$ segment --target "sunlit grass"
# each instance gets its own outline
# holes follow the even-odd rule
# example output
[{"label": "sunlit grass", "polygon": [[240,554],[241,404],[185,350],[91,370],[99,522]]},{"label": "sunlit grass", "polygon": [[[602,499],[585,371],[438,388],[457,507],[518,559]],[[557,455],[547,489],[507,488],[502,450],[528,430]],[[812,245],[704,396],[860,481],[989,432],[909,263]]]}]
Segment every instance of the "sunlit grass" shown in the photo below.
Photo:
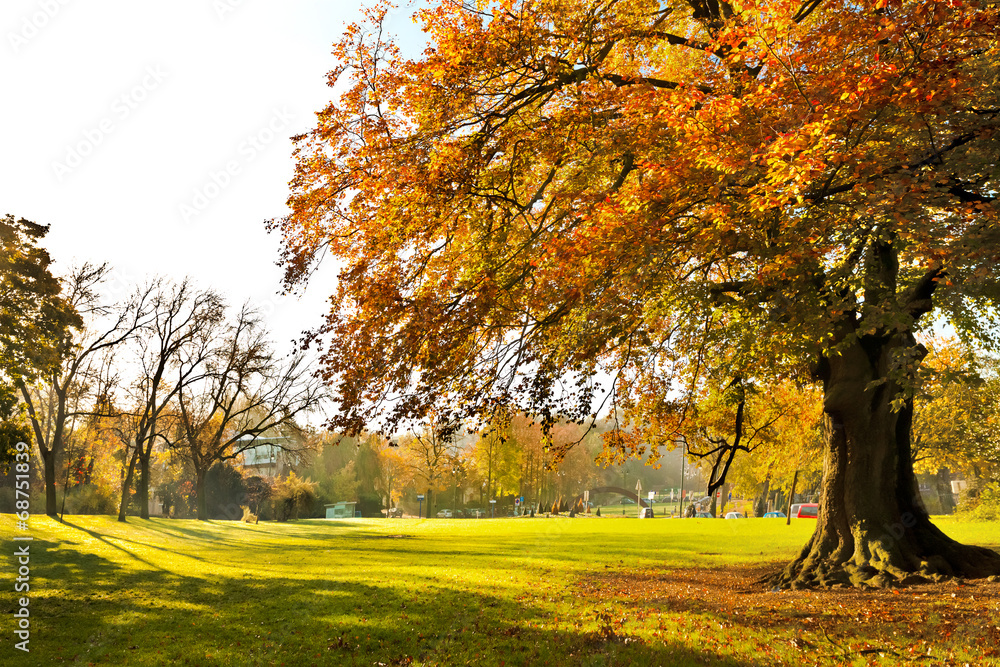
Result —
[{"label": "sunlit grass", "polygon": [[[722,649],[700,611],[667,612],[665,605],[626,593],[583,594],[583,587],[612,575],[645,578],[662,574],[782,561],[796,555],[816,524],[803,520],[709,520],[559,518],[454,520],[359,519],[343,521],[308,520],[281,524],[132,519],[124,525],[108,517],[70,516],[64,524],[41,516],[31,518],[31,655],[23,664],[48,664],[61,661],[100,664],[285,664],[289,665],[458,664],[694,664],[703,657],[717,664],[755,664],[752,652],[762,639],[757,629],[733,634]],[[941,521],[944,529],[963,541],[996,545],[1000,540],[996,526]],[[4,550],[12,554],[13,517],[5,515]],[[632,623],[636,616],[655,614],[656,622]]]}]

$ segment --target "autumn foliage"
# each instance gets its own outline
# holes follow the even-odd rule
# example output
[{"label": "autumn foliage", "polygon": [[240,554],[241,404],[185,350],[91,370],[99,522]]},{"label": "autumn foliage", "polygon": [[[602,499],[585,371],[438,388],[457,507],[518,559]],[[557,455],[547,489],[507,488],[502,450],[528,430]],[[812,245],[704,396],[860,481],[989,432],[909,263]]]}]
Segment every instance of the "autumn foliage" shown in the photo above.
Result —
[{"label": "autumn foliage", "polygon": [[[347,79],[347,90],[320,114],[316,130],[299,138],[290,215],[271,224],[284,238],[288,284],[304,280],[323,252],[345,262],[327,324],[329,377],[337,380],[346,412],[336,425],[359,427],[373,415],[367,408],[394,397],[394,416],[421,414],[443,396],[471,410],[491,397],[509,401],[517,387],[533,408],[550,396],[558,377],[592,371],[598,359],[617,372],[620,401],[654,410],[669,392],[696,377],[717,345],[738,366],[760,358],[771,369],[790,368],[836,344],[837,318],[864,307],[868,332],[914,318],[928,295],[916,287],[934,281],[940,305],[969,320],[967,294],[993,290],[996,95],[995,8],[973,4],[881,1],[876,5],[835,2],[728,4],[716,20],[709,5],[504,2],[478,9],[449,1],[420,14],[434,44],[420,58],[406,61],[378,28],[386,6],[371,11],[368,24],[351,26],[335,51],[344,64],[330,80]],[[861,259],[875,241],[891,243],[896,253],[898,299],[859,298],[867,282]],[[514,371],[535,364],[530,382]]]},{"label": "autumn foliage", "polygon": [[[483,418],[499,404],[518,407],[552,424],[560,416],[587,419],[607,391],[623,428],[611,447],[667,444],[686,432],[692,401],[736,381],[766,386],[784,378],[822,382],[826,428],[824,518],[811,546],[784,579],[807,586],[847,566],[853,584],[905,578],[908,571],[981,573],[1000,564],[951,555],[930,568],[924,555],[948,550],[946,538],[925,525],[919,500],[907,496],[914,482],[908,440],[916,372],[925,352],[914,337],[938,314],[985,343],[994,342],[984,320],[995,313],[1000,236],[997,224],[998,27],[996,5],[932,0],[626,3],[507,0],[494,3],[443,2],[419,13],[431,44],[419,58],[406,59],[382,30],[388,4],[371,9],[366,23],[350,26],[334,50],[342,65],[329,78],[344,85],[342,95],[319,113],[316,128],[298,139],[289,215],[269,223],[282,238],[288,287],[305,281],[327,253],[342,266],[327,322],[315,335],[326,343],[325,372],[342,404],[332,426],[355,432],[381,416],[390,427],[429,413]],[[885,545],[874,533],[906,516],[922,516],[912,540]]]}]

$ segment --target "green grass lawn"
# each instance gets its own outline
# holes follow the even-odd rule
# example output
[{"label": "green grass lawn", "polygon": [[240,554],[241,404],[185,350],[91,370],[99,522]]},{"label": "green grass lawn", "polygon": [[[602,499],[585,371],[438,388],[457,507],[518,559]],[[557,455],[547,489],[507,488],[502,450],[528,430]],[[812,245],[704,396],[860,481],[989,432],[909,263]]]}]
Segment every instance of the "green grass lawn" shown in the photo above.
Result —
[{"label": "green grass lawn", "polygon": [[[933,656],[967,658],[980,665],[986,654],[966,637],[952,641],[933,633],[933,626],[963,628],[953,591],[940,587],[904,594],[926,612],[923,627],[900,616],[884,627],[864,622],[863,612],[903,602],[898,592],[773,593],[751,589],[752,578],[796,554],[815,525],[800,519],[787,526],[783,520],[622,520],[551,518],[479,520],[309,520],[283,524],[131,519],[126,526],[109,517],[71,516],[63,523],[39,516],[31,519],[31,655],[14,650],[10,632],[0,654],[0,663],[42,665],[64,662],[123,665],[652,665],[869,664],[917,647]],[[998,546],[1000,527],[994,524],[944,523],[944,529],[963,541]],[[997,583],[973,587],[979,601],[962,608],[999,617]],[[4,514],[4,553],[13,554],[14,517]],[[6,588],[13,589],[14,566],[9,565]]]}]

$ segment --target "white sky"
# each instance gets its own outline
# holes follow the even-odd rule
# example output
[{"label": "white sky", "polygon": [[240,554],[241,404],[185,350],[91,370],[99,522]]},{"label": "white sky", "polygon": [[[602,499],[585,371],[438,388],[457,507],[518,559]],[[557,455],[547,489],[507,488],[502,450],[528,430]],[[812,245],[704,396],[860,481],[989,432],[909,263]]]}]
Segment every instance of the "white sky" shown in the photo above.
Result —
[{"label": "white sky", "polygon": [[[282,344],[321,322],[334,271],[323,272],[301,300],[277,297],[282,271],[276,265],[279,238],[265,234],[263,220],[284,214],[292,168],[290,136],[311,128],[315,115],[333,96],[324,75],[336,65],[330,51],[346,24],[359,18],[360,1],[352,0],[4,0],[0,6],[0,86],[3,121],[0,125],[0,215],[8,213],[52,226],[44,244],[56,262],[56,273],[82,261],[109,262],[116,270],[121,292],[152,274],[193,277],[200,286],[217,288],[235,305],[249,299],[266,312],[273,338]],[[406,10],[392,15],[390,29],[400,35],[407,53],[418,54],[423,41]]]}]

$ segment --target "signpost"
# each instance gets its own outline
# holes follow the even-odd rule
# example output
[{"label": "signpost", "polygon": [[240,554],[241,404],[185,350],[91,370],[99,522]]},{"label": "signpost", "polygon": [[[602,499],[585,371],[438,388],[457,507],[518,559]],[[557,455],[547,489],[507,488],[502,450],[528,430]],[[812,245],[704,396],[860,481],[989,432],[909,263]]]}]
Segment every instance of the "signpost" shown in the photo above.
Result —
[{"label": "signpost", "polygon": [[491,518],[495,518],[495,508],[496,500],[492,499],[489,501],[491,505]]},{"label": "signpost", "polygon": [[417,506],[419,507],[418,512],[418,517],[422,518],[422,503],[424,499],[424,495],[422,494],[418,494],[417,497],[419,505]]}]

